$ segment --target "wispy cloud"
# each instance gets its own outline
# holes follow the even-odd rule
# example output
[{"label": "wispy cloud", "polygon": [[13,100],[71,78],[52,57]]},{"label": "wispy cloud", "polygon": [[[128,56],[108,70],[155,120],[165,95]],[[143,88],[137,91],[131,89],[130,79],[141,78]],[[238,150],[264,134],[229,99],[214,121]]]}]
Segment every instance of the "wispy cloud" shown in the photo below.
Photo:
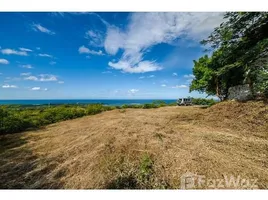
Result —
[{"label": "wispy cloud", "polygon": [[37,76],[28,76],[23,79],[25,80],[36,81],[47,82],[54,81],[58,81],[57,76],[50,74],[41,74]]},{"label": "wispy cloud", "polygon": [[42,26],[39,24],[33,24],[32,27],[33,30],[39,32],[37,31],[42,32],[50,35],[54,35],[56,33],[48,29],[43,26]]},{"label": "wispy cloud", "polygon": [[166,87],[166,84],[162,84],[161,87]]},{"label": "wispy cloud", "polygon": [[20,65],[20,67],[30,69],[34,68],[31,66],[33,65],[28,64],[24,65]]},{"label": "wispy cloud", "polygon": [[178,76],[178,74],[177,73],[173,73],[172,76]]},{"label": "wispy cloud", "polygon": [[6,88],[4,89],[11,88],[19,88],[15,85],[4,84],[3,86],[2,84],[2,88]]},{"label": "wispy cloud", "polygon": [[28,55],[26,51],[19,51],[12,49],[1,49],[1,53],[7,55],[14,55],[27,56]]},{"label": "wispy cloud", "polygon": [[30,90],[35,91],[47,91],[49,89],[45,88],[37,87],[34,87],[30,88]]},{"label": "wispy cloud", "polygon": [[36,91],[37,90],[41,90],[41,87],[33,87],[30,89]]},{"label": "wispy cloud", "polygon": [[88,30],[85,34],[85,38],[88,39],[89,39],[89,45],[97,47],[102,47],[104,43],[104,38],[103,36],[104,34],[98,31]]},{"label": "wispy cloud", "polygon": [[205,37],[217,26],[223,21],[223,13],[157,13],[153,12],[151,13],[133,13],[130,17],[129,23],[126,28],[122,29],[114,26],[108,26],[108,29],[105,40],[104,45],[106,52],[112,55],[116,55],[120,49],[123,50],[123,54],[118,62],[109,62],[108,65],[116,69],[131,73],[141,73],[160,70],[163,68],[154,60],[145,60],[144,55],[146,51],[153,46],[162,43],[171,44],[176,39],[182,37],[197,41],[201,40]]},{"label": "wispy cloud", "polygon": [[64,81],[58,81],[59,84],[64,84]]},{"label": "wispy cloud", "polygon": [[20,51],[30,52],[34,51],[33,50],[26,48],[21,48],[23,47],[19,48]]},{"label": "wispy cloud", "polygon": [[25,80],[38,81],[39,79],[35,76],[28,76],[23,79]]},{"label": "wispy cloud", "polygon": [[105,54],[100,50],[99,51],[91,50],[85,47],[86,46],[80,46],[78,50],[80,54],[86,54],[97,55],[101,56]]},{"label": "wispy cloud", "polygon": [[113,72],[109,71],[105,71],[101,73],[105,74],[111,74]]},{"label": "wispy cloud", "polygon": [[0,59],[0,64],[9,64],[9,61],[5,59]]},{"label": "wispy cloud", "polygon": [[148,61],[144,61],[140,62],[136,65],[133,68],[133,65],[127,61],[120,61],[116,63],[110,62],[108,64],[109,66],[115,69],[121,70],[121,71],[129,73],[142,73],[156,71],[162,69],[157,63]]},{"label": "wispy cloud", "polygon": [[187,74],[189,75],[184,75],[184,78],[191,78],[192,79],[196,77],[192,74]]},{"label": "wispy cloud", "polygon": [[47,91],[49,89],[45,88],[37,87],[34,87],[30,88],[30,90],[35,91]]},{"label": "wispy cloud", "polygon": [[172,86],[172,88],[178,88],[176,89],[181,88],[188,88],[188,86],[186,85],[175,85],[177,86]]},{"label": "wispy cloud", "polygon": [[21,73],[20,76],[30,76],[32,74],[29,72],[25,73]]},{"label": "wispy cloud", "polygon": [[155,76],[156,75],[151,75],[149,76],[145,77],[147,76],[143,76],[139,77],[139,79],[150,78],[154,78]]},{"label": "wispy cloud", "polygon": [[40,74],[39,77],[40,77],[39,81],[46,81],[44,82],[49,81],[58,81],[57,76],[49,74]]},{"label": "wispy cloud", "polygon": [[48,54],[40,54],[42,53],[38,54],[38,56],[42,57],[46,57],[53,58],[53,56]]},{"label": "wispy cloud", "polygon": [[137,89],[131,89],[127,91],[129,92],[128,93],[133,95],[134,94],[135,94],[140,91]]}]

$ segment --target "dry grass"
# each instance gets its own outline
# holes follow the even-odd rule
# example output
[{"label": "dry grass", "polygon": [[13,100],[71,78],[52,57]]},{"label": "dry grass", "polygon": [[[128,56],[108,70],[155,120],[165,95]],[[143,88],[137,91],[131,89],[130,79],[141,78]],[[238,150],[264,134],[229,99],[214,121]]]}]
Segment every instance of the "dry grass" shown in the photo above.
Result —
[{"label": "dry grass", "polygon": [[90,116],[49,125],[43,130],[3,136],[0,137],[0,188],[73,188],[77,189],[84,188],[140,188],[144,189],[159,188],[180,188],[180,176],[186,172],[191,172],[211,178],[221,178],[225,175],[232,175],[250,179],[257,178],[258,188],[268,188],[268,113],[267,104],[260,102],[249,102],[245,103],[231,102],[224,102],[206,109],[198,107],[165,107],[147,110],[141,109],[127,109],[123,112],[119,110],[108,111],[94,116]]}]

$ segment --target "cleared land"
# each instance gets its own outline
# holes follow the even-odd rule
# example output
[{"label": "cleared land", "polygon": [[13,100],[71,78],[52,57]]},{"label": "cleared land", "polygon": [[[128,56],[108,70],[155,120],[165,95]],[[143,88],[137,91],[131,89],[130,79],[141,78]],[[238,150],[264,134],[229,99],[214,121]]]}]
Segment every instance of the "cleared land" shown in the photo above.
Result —
[{"label": "cleared land", "polygon": [[83,188],[180,188],[180,177],[186,172],[190,172],[205,176],[212,179],[221,179],[226,175],[240,176],[246,179],[257,179],[257,188],[268,188],[268,107],[266,103],[260,102],[249,102],[245,103],[231,102],[223,102],[209,108],[191,107],[165,107],[154,109],[125,109],[108,111],[95,115],[53,124],[36,131],[0,136],[0,188],[72,188],[76,189]]}]

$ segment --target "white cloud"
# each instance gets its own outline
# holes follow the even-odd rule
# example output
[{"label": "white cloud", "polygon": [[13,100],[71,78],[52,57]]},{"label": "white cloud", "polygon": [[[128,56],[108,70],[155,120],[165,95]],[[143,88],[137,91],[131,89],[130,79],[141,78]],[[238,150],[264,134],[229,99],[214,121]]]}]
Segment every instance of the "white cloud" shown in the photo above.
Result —
[{"label": "white cloud", "polygon": [[143,76],[139,77],[139,79],[144,79],[145,77],[146,76]]},{"label": "white cloud", "polygon": [[36,91],[37,90],[41,90],[41,88],[39,87],[34,87],[30,89]]},{"label": "white cloud", "polygon": [[30,90],[35,91],[47,91],[49,89],[45,88],[43,89],[40,87],[33,87],[31,88],[30,89]]},{"label": "white cloud", "polygon": [[48,54],[37,54],[41,57],[46,57],[53,58],[53,56]]},{"label": "white cloud", "polygon": [[[109,62],[109,66],[122,71],[132,73],[140,73],[150,71],[162,70],[162,67],[157,64],[156,61],[144,60],[144,54],[148,49],[157,44],[163,43],[172,44],[173,41],[178,38],[186,38],[192,40],[198,41],[204,38],[217,26],[223,21],[223,13],[170,13],[172,12],[165,13],[161,12],[161,13],[152,12],[150,13],[135,13],[131,14],[129,23],[126,28],[120,29],[114,26],[108,26],[108,30],[105,39],[104,46],[107,53],[114,55],[121,49],[123,53],[120,59],[117,63]],[[150,63],[150,67],[140,70],[138,69],[142,62],[147,64]]]},{"label": "white cloud", "polygon": [[187,74],[189,75],[184,75],[184,78],[188,78],[192,79],[196,77],[192,74]]},{"label": "white cloud", "polygon": [[97,55],[101,56],[104,55],[102,51],[100,49],[99,51],[91,50],[85,47],[86,46],[80,46],[78,50],[80,54],[88,54]]},{"label": "white cloud", "polygon": [[22,68],[32,69],[33,67],[29,64],[25,65],[21,65]]},{"label": "white cloud", "polygon": [[30,76],[32,74],[29,72],[27,73],[21,73],[20,76]]},{"label": "white cloud", "polygon": [[154,78],[155,76],[156,75],[152,75],[148,76],[148,78]]},{"label": "white cloud", "polygon": [[113,72],[110,71],[105,71],[101,73],[105,74],[109,74]]},{"label": "white cloud", "polygon": [[166,87],[166,84],[162,84],[161,87]]},{"label": "white cloud", "polygon": [[39,81],[44,81],[42,82],[51,81],[58,81],[57,76],[49,74],[40,74],[39,77],[40,77]]},{"label": "white cloud", "polygon": [[38,81],[39,79],[35,76],[27,76],[29,77],[25,77],[24,80]]},{"label": "white cloud", "polygon": [[154,62],[148,61],[142,61],[133,66],[132,64],[132,67],[128,61],[120,61],[116,63],[109,62],[108,65],[113,68],[116,69],[124,71],[122,72],[133,73],[141,73],[150,72],[162,69],[159,65]]},{"label": "white cloud", "polygon": [[0,59],[0,64],[9,64],[9,61],[5,59]]},{"label": "white cloud", "polygon": [[89,39],[89,45],[98,47],[102,47],[104,42],[103,34],[102,33],[98,31],[88,30],[85,34],[85,38],[88,39]]},{"label": "white cloud", "polygon": [[138,92],[140,90],[136,89],[131,89],[127,92],[130,94],[134,94]]},{"label": "white cloud", "polygon": [[36,47],[37,51],[38,50],[42,49],[40,47]]},{"label": "white cloud", "polygon": [[2,54],[9,55],[14,55],[27,56],[28,55],[26,51],[19,51],[12,49],[2,49],[1,52]]},{"label": "white cloud", "polygon": [[173,88],[188,88],[188,86],[184,85],[177,85],[175,86],[171,87]]},{"label": "white cloud", "polygon": [[57,63],[54,61],[49,62],[50,65],[55,65]]},{"label": "white cloud", "polygon": [[5,84],[1,87],[4,88],[19,88],[15,85],[13,85]]},{"label": "white cloud", "polygon": [[64,84],[64,81],[58,81],[59,84]]},{"label": "white cloud", "polygon": [[178,74],[177,73],[173,73],[172,76],[178,76]]},{"label": "white cloud", "polygon": [[19,48],[21,51],[32,52],[32,50],[27,48]]},{"label": "white cloud", "polygon": [[53,35],[56,33],[44,27],[39,24],[33,24],[32,27],[34,31],[38,31],[49,34],[49,35]]},{"label": "white cloud", "polygon": [[58,81],[57,76],[50,74],[41,74],[37,76],[29,76],[24,78],[24,80],[38,81],[45,82],[54,81]]}]

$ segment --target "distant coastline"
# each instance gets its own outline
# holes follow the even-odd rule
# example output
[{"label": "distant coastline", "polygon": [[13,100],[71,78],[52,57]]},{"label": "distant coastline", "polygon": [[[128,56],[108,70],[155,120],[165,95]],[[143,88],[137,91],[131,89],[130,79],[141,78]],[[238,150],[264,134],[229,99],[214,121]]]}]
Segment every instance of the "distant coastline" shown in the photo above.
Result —
[{"label": "distant coastline", "polygon": [[121,106],[125,104],[131,105],[138,104],[142,104],[151,103],[156,100],[161,100],[167,103],[167,104],[172,103],[176,101],[176,99],[42,99],[44,100],[39,99],[37,100],[0,100],[0,105],[33,105],[31,106],[37,105],[35,106],[42,105],[53,105],[72,104],[101,104],[115,106]]}]

